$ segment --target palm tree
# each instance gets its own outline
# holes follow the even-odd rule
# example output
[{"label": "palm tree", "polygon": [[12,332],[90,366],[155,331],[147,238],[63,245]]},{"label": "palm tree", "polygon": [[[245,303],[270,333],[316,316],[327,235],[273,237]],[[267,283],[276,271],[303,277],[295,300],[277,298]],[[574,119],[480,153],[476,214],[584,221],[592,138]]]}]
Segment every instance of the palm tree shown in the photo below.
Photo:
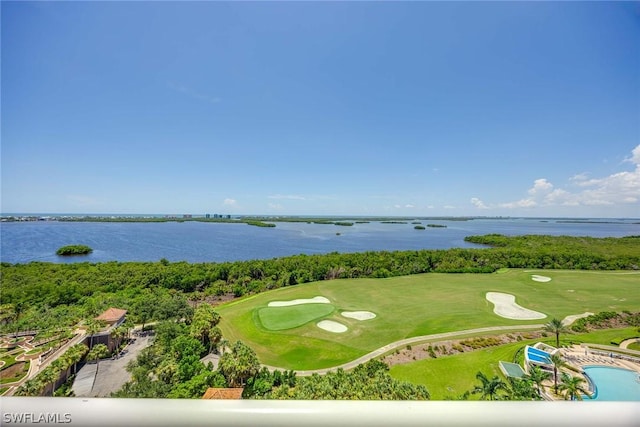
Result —
[{"label": "palm tree", "polygon": [[55,387],[55,382],[59,377],[59,372],[57,372],[50,366],[42,371],[38,376],[42,382],[43,386],[42,388],[46,390],[49,384],[52,384],[51,391],[51,395],[52,397]]},{"label": "palm tree", "polygon": [[565,400],[583,400],[582,394],[589,396],[589,391],[584,388],[582,383],[586,382],[581,378],[572,376],[566,373],[562,373],[561,379],[561,383],[558,388],[564,392]]},{"label": "palm tree", "polygon": [[472,392],[474,394],[481,393],[481,399],[484,400],[488,399],[491,400],[498,400],[500,397],[498,393],[500,390],[507,391],[506,384],[495,375],[492,379],[488,379],[484,373],[478,372],[475,377],[481,382],[481,385],[475,387]]},{"label": "palm tree", "polygon": [[554,317],[549,323],[545,324],[544,331],[553,333],[556,337],[556,348],[560,348],[559,338],[561,333],[569,333],[569,329],[562,323],[562,321]]},{"label": "palm tree", "polygon": [[67,353],[70,353],[69,359],[71,364],[73,365],[73,374],[76,374],[77,363],[82,360],[84,356],[88,351],[88,347],[83,344],[77,344],[70,348]]},{"label": "palm tree", "polygon": [[135,327],[135,324],[128,318],[122,323],[121,327],[126,331],[126,338],[129,339],[130,339],[130,335],[131,329]]},{"label": "palm tree", "polygon": [[536,387],[538,395],[541,395],[542,383],[551,377],[550,373],[541,369],[539,366],[533,366],[529,371],[528,377]]},{"label": "palm tree", "polygon": [[88,355],[86,356],[90,360],[95,360],[99,368],[99,359],[106,357],[109,353],[108,347],[104,344],[98,344],[90,350]]},{"label": "palm tree", "polygon": [[118,326],[118,327],[112,329],[110,332],[111,337],[115,340],[115,351],[119,351],[122,340],[127,336],[127,330],[126,328],[122,326]]},{"label": "palm tree", "polygon": [[508,378],[507,389],[507,398],[510,400],[539,400],[540,398],[538,391],[537,391],[533,382],[528,376],[525,376],[521,378]]},{"label": "palm tree", "polygon": [[566,366],[566,364],[559,354],[553,354],[551,355],[550,356],[550,362],[552,363],[554,371],[554,390],[557,395],[558,392],[558,372],[562,367]]},{"label": "palm tree", "polygon": [[90,348],[93,348],[93,338],[96,333],[100,331],[101,327],[100,323],[94,319],[91,319],[86,322],[87,330],[87,332],[90,336]]},{"label": "palm tree", "polygon": [[36,377],[26,381],[18,390],[17,395],[26,396],[38,396],[42,391],[44,387],[44,384],[41,379]]}]

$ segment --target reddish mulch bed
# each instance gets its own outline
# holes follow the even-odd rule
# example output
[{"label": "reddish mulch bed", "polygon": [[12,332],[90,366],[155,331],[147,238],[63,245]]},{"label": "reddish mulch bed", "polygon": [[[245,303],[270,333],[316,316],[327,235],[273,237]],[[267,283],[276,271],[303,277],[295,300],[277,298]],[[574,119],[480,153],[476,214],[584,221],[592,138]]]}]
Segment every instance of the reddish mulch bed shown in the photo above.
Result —
[{"label": "reddish mulch bed", "polygon": [[390,366],[409,363],[414,361],[443,356],[444,355],[452,355],[475,350],[481,348],[484,339],[485,347],[506,344],[527,339],[535,339],[543,337],[542,332],[524,332],[520,333],[513,333],[483,337],[458,339],[459,340],[448,340],[408,346],[384,357],[382,361]]}]

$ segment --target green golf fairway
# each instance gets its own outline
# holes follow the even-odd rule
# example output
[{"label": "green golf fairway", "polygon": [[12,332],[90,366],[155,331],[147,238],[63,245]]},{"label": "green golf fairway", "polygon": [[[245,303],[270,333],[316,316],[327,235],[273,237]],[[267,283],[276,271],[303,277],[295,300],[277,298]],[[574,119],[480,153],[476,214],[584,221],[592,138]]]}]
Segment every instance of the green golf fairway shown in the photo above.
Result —
[{"label": "green golf fairway", "polygon": [[313,304],[305,304],[277,307],[263,307],[258,309],[258,317],[263,327],[269,330],[276,331],[295,328],[317,319],[321,318],[330,314],[336,309],[332,304]]},{"label": "green golf fairway", "polygon": [[[434,273],[378,279],[344,279],[316,282],[283,288],[255,295],[216,308],[222,317],[220,325],[225,338],[231,341],[242,340],[254,349],[262,363],[288,369],[316,369],[336,366],[355,359],[383,346],[405,338],[486,327],[545,324],[552,319],[589,312],[637,310],[640,305],[640,273],[623,271],[533,270],[513,269],[491,274],[446,274]],[[507,319],[494,313],[494,305],[485,299],[487,292],[498,292],[513,295],[516,303],[524,308],[545,314],[547,318],[534,320]],[[312,298],[318,296],[328,298],[331,304],[303,304],[298,314],[278,306],[263,312],[271,301]],[[335,333],[321,329],[312,320],[335,320],[349,329],[342,333]],[[377,317],[365,321],[343,317],[341,311],[372,311]],[[331,312],[323,315],[310,306],[331,306]],[[545,282],[533,280],[536,275],[552,279]],[[289,320],[293,326],[286,328]]]}]

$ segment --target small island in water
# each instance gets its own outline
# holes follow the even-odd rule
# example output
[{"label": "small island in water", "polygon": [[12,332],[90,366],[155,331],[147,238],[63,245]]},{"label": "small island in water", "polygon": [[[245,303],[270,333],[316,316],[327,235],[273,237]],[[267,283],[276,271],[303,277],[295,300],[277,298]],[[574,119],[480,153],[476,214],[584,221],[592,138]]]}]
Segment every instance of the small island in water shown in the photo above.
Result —
[{"label": "small island in water", "polygon": [[56,252],[56,254],[61,256],[80,255],[85,255],[90,253],[94,250],[88,246],[84,245],[68,245],[59,248]]}]

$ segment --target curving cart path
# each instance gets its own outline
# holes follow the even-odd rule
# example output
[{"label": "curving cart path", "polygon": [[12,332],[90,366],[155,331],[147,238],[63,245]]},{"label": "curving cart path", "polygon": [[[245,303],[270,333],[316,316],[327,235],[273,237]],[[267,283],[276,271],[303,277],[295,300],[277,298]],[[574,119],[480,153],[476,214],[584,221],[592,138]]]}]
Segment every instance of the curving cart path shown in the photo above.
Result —
[{"label": "curving cart path", "polygon": [[[500,326],[479,328],[466,330],[413,337],[396,341],[379,348],[352,361],[336,366],[327,368],[311,370],[294,370],[298,376],[309,376],[315,374],[325,374],[331,371],[341,368],[347,370],[354,368],[359,365],[393,350],[399,347],[403,347],[410,344],[419,343],[426,341],[445,339],[463,335],[497,331],[510,331],[536,329],[544,328],[545,324],[530,324],[528,325]],[[270,371],[279,370],[287,370],[286,368],[282,368],[265,365]]]}]

